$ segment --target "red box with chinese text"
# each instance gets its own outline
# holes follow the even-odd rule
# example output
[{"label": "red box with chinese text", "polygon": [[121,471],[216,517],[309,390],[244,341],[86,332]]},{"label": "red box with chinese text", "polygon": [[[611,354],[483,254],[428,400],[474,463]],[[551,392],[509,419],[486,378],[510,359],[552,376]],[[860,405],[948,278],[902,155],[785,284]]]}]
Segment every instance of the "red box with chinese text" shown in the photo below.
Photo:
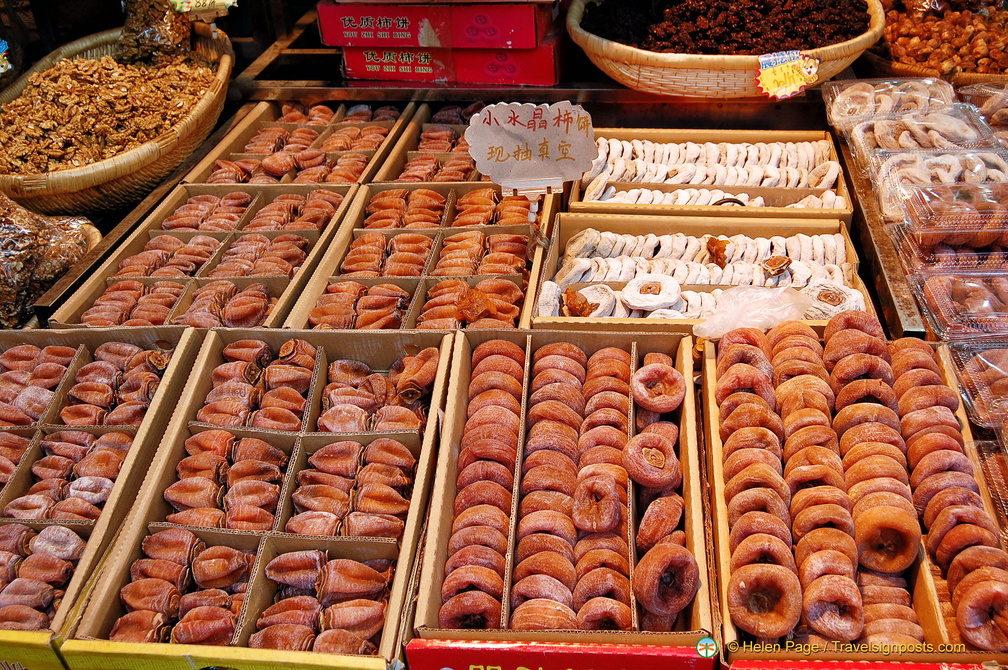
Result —
[{"label": "red box with chinese text", "polygon": [[453,50],[440,49],[378,48],[347,47],[343,49],[345,76],[350,79],[382,80],[387,81],[414,81],[446,84],[455,83],[454,68],[452,61]]},{"label": "red box with chinese text", "polygon": [[453,83],[546,86],[555,85],[559,80],[559,38],[553,35],[542,45],[534,49],[419,49],[397,48],[344,48],[344,68],[347,78],[392,81],[417,81],[447,84]]},{"label": "red box with chinese text", "polygon": [[558,14],[557,6],[550,0],[500,3],[468,1],[464,4],[437,2],[418,3],[371,0],[364,2],[348,2],[337,0],[322,0],[318,6],[319,25],[322,42],[330,46],[359,47],[466,48],[495,49],[530,49],[539,45],[545,38]]}]

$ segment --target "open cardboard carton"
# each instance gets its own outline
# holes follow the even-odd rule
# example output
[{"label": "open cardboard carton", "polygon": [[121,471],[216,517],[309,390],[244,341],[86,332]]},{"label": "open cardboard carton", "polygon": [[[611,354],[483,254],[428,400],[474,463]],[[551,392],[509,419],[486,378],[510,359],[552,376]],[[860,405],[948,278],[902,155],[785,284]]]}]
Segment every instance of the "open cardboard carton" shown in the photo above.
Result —
[{"label": "open cardboard carton", "polygon": [[[80,317],[109,286],[121,280],[137,280],[147,286],[161,280],[184,284],[187,288],[170,313],[168,319],[184,313],[190,304],[192,291],[214,280],[205,277],[218,263],[229,246],[245,233],[240,229],[258,210],[281,194],[294,193],[307,196],[311,191],[319,189],[340,193],[344,197],[333,218],[323,230],[264,232],[270,238],[290,232],[308,238],[311,243],[306,258],[293,277],[242,277],[230,279],[240,290],[252,283],[262,283],[268,286],[272,295],[278,298],[262,326],[278,327],[298,299],[317,265],[324,258],[337,235],[357,188],[353,185],[304,185],[266,186],[244,185],[200,185],[182,184],[177,187],[118,248],[50,317],[50,325],[55,328],[80,327]],[[205,234],[220,241],[220,245],[207,262],[191,278],[114,277],[122,261],[141,251],[150,239],[159,235],[170,235],[186,241],[196,234]],[[254,199],[239,225],[239,230],[229,233],[186,233],[161,230],[161,222],[190,197],[206,194],[220,196],[241,190],[253,195]]]},{"label": "open cardboard carton", "polygon": [[[711,636],[714,629],[710,603],[705,536],[693,390],[692,337],[677,334],[649,334],[588,332],[464,331],[457,336],[443,435],[434,490],[414,626],[419,642],[441,642],[440,648],[447,658],[455,646],[461,653],[478,645],[489,663],[498,664],[493,651],[511,644],[547,645],[550,653],[583,653],[588,649],[616,657],[624,664],[640,645],[688,648],[694,658],[704,664],[694,651],[699,640]],[[457,461],[467,412],[472,350],[481,343],[495,338],[517,343],[526,350],[526,396],[522,402],[522,428],[527,406],[527,385],[531,377],[532,355],[539,347],[552,342],[573,342],[590,355],[602,347],[617,346],[633,354],[635,368],[646,352],[659,351],[673,356],[686,381],[686,397],[679,411],[680,437],[679,445],[684,479],[682,491],[685,501],[684,523],[687,546],[696,558],[702,581],[693,603],[681,614],[674,633],[657,633],[633,631],[553,631],[459,630],[439,628],[439,612],[442,603],[440,586],[443,582],[456,493]],[[509,621],[509,597],[519,495],[513,497],[510,549],[508,553],[502,621]],[[635,485],[631,483],[628,498],[631,527],[635,528],[641,511],[635,510]],[[518,491],[523,450],[520,446],[514,490]],[[632,571],[636,556],[633,538],[629,538]],[[634,605],[634,625],[638,629],[640,613]],[[425,670],[431,659],[419,659]]]},{"label": "open cardboard carton", "polygon": [[[766,207],[740,207],[617,203],[602,201],[582,201],[583,190],[580,180],[574,182],[568,211],[614,214],[645,214],[681,216],[700,216],[723,217],[726,209],[747,217],[759,218],[839,219],[850,225],[853,215],[853,201],[842,172],[833,190],[846,201],[846,207],[839,209],[791,208],[785,205],[797,202],[807,196],[821,194],[825,189],[805,188],[654,184],[630,182],[609,182],[621,192],[636,188],[667,192],[684,188],[697,188],[718,189],[730,193],[747,192],[751,198],[763,196]],[[596,138],[611,138],[621,140],[648,140],[661,143],[708,142],[720,143],[795,142],[826,140],[830,142],[831,160],[840,161],[831,134],[826,131],[804,131],[656,129],[595,128]]]},{"label": "open cardboard carton", "polygon": [[[513,227],[512,225],[502,226],[491,225],[467,226],[452,226],[457,210],[456,201],[464,194],[483,189],[491,189],[500,195],[501,187],[489,182],[411,183],[383,182],[359,186],[358,193],[365,194],[364,207],[377,194],[385,191],[398,190],[412,191],[422,189],[433,191],[445,196],[445,209],[439,224],[429,229],[451,229],[456,231],[485,230],[497,227],[504,229]],[[548,232],[552,218],[559,208],[558,195],[551,194],[540,198],[535,223],[528,222],[544,232]],[[356,227],[362,227],[364,219],[362,217]],[[429,230],[424,228],[414,228],[408,230]]]},{"label": "open cardboard carton", "polygon": [[[440,152],[420,151],[418,147],[422,132],[432,125],[442,126],[446,124],[430,124],[433,112],[428,104],[422,103],[418,107],[399,137],[390,153],[388,158],[374,176],[373,182],[393,182],[401,175],[406,162],[420,155],[436,155],[440,162],[454,154],[447,152]],[[468,125],[450,125],[456,132],[456,141],[464,136]],[[474,166],[469,179],[464,182],[439,182],[442,183],[458,184],[480,180],[480,175]],[[462,156],[469,156],[468,152],[462,152]]]},{"label": "open cardboard carton", "polygon": [[[244,155],[244,149],[249,140],[264,127],[276,125],[292,130],[301,127],[308,127],[318,132],[319,136],[310,148],[319,147],[334,127],[338,128],[348,125],[363,125],[343,121],[347,110],[347,104],[340,104],[331,122],[325,125],[291,124],[285,123],[279,124],[275,121],[281,116],[280,103],[263,101],[258,103],[218,144],[215,148],[184,177],[183,182],[190,183],[203,183],[211,173],[216,162],[222,159],[232,160],[239,155]],[[398,120],[390,122],[371,122],[390,128],[386,139],[372,157],[357,183],[369,182],[383,163],[414,112],[415,103],[409,103],[403,108]],[[260,161],[265,155],[247,155]],[[372,103],[373,108],[381,105]]]},{"label": "open cardboard carton", "polygon": [[[401,649],[402,614],[413,564],[426,511],[436,455],[437,436],[446,391],[453,336],[434,332],[348,333],[214,329],[208,332],[189,382],[181,394],[180,405],[167,428],[135,506],[97,587],[98,595],[84,615],[76,636],[62,651],[70,668],[135,668],[137,663],[163,668],[189,668],[222,665],[240,670],[256,668],[315,668],[332,667],[382,669],[397,664]],[[148,533],[167,526],[164,516],[172,510],[163,497],[164,488],[177,479],[175,466],[184,455],[184,439],[210,426],[192,421],[210,386],[210,371],[223,360],[220,352],[226,344],[243,339],[262,339],[275,351],[292,336],[305,339],[317,347],[316,378],[309,393],[311,402],[303,429],[296,434],[243,428],[228,430],[239,436],[255,436],[268,441],[291,455],[273,531],[260,533],[217,529],[193,529],[201,536],[260,553],[238,630],[230,647],[209,647],[169,644],[114,643],[106,639],[116,619],[124,613],[118,598],[119,589],[129,581],[129,565],[140,556],[140,542]],[[397,558],[386,611],[386,623],[379,642],[379,655],[374,657],[249,649],[245,647],[260,612],[271,603],[276,587],[263,576],[264,565],[279,553],[311,548],[329,551],[329,558]],[[326,443],[350,439],[366,444],[381,436],[400,440],[418,456],[405,529],[400,545],[390,539],[326,538],[293,535],[279,532],[293,511],[294,474],[305,465],[308,455]],[[364,361],[377,371],[385,370],[402,355],[430,346],[439,347],[440,356],[424,433],[314,434],[319,398],[328,361],[347,357]]]},{"label": "open cardboard carton", "polygon": [[96,434],[119,430],[133,435],[133,442],[116,479],[114,487],[97,522],[0,519],[0,524],[21,522],[37,530],[47,525],[66,525],[88,541],[86,549],[78,563],[49,629],[41,631],[0,631],[0,660],[13,666],[19,664],[28,670],[58,670],[64,667],[57,649],[73,634],[106,556],[106,552],[127,516],[152,459],[159,439],[165,430],[199,348],[200,338],[196,330],[177,327],[120,330],[97,329],[56,331],[42,330],[7,331],[0,333],[0,346],[4,349],[17,344],[30,343],[37,346],[58,345],[77,347],[78,351],[54,402],[53,415],[58,422],[58,409],[77,369],[92,358],[91,353],[100,344],[112,341],[128,342],[147,348],[173,349],[171,360],[163,375],[156,394],[140,426],[136,429],[109,426],[80,428],[46,424],[37,431],[17,431],[22,435],[34,438],[7,486],[2,491],[2,505],[23,492],[34,481],[30,469],[36,457],[41,455],[40,441],[44,436],[60,430],[83,430]]},{"label": "open cardboard carton", "polygon": [[[735,626],[728,612],[727,590],[730,573],[729,530],[723,471],[718,407],[713,395],[716,379],[716,346],[706,341],[703,364],[704,407],[706,411],[705,430],[718,581],[717,594],[722,614],[722,650],[724,661],[742,667],[752,667],[800,661],[824,661],[832,664],[871,661],[930,663],[939,664],[956,663],[980,665],[990,661],[1005,662],[1007,655],[979,651],[969,645],[962,646],[946,584],[937,565],[930,561],[922,541],[915,563],[904,573],[915,610],[925,634],[925,644],[918,649],[862,651],[841,645],[813,650],[786,643],[763,643],[749,636]],[[973,444],[967,416],[961,405],[956,414],[961,424],[967,455],[973,464],[986,509],[994,516],[992,500],[984,478],[980,459]],[[956,388],[948,353],[939,352],[938,360],[945,383]]]},{"label": "open cardboard carton", "polygon": [[[844,238],[848,262],[853,266],[852,284],[864,297],[867,311],[874,314],[874,308],[866,287],[857,274],[858,258],[847,227],[840,220],[814,219],[755,219],[739,218],[643,216],[623,217],[607,214],[588,214],[560,213],[556,216],[551,242],[537,251],[536,264],[541,265],[540,271],[533,274],[534,283],[527,294],[532,297],[530,327],[549,329],[582,329],[597,328],[619,331],[660,332],[676,331],[689,332],[701,319],[613,318],[570,317],[566,316],[538,316],[537,307],[542,283],[556,277],[568,240],[587,228],[633,235],[681,233],[697,237],[708,234],[732,236],[741,232],[750,237],[788,236],[803,233],[809,235],[839,232]],[[709,293],[716,288],[726,289],[730,286],[710,285],[683,285],[682,289]],[[826,321],[810,319],[807,323],[813,327],[823,327]],[[615,289],[622,288],[622,282],[602,282]],[[573,284],[576,289],[598,282]]]},{"label": "open cardboard carton", "polygon": [[[361,227],[366,215],[367,204],[374,193],[389,189],[390,185],[376,185],[361,186],[343,219],[344,223],[336,233],[325,256],[317,266],[283,324],[287,328],[310,328],[309,316],[317,301],[330,283],[343,280],[357,281],[366,286],[385,283],[396,284],[412,294],[410,306],[400,328],[407,329],[415,328],[429,288],[440,281],[459,278],[473,286],[486,276],[459,277],[438,277],[431,274],[436,266],[445,238],[460,232],[477,230],[488,236],[498,234],[525,234],[529,239],[528,253],[534,257],[528,279],[518,276],[504,276],[520,286],[524,280],[526,296],[530,296],[533,284],[532,278],[538,276],[541,261],[538,252],[547,239],[532,225],[497,225],[451,228],[405,229],[386,229],[368,230]],[[427,235],[434,240],[423,274],[415,278],[380,277],[376,278],[340,277],[340,268],[354,240],[371,232],[379,232],[390,238],[403,233]],[[557,196],[547,196],[544,210],[539,221],[547,222],[552,218]],[[525,298],[517,324],[528,324],[534,302]],[[447,197],[446,216],[453,212],[455,189],[445,187],[442,191]]]}]

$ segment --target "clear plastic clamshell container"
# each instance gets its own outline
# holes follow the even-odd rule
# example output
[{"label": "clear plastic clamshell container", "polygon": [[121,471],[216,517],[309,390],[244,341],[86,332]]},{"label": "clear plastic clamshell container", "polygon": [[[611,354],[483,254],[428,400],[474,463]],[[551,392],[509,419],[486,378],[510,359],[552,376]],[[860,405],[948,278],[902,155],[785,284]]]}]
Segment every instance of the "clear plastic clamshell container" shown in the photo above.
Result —
[{"label": "clear plastic clamshell container", "polygon": [[965,406],[971,420],[984,427],[992,427],[1004,421],[1008,407],[1008,338],[975,342],[962,342],[949,344],[949,348]]},{"label": "clear plastic clamshell container", "polygon": [[914,189],[938,185],[996,183],[1008,183],[1008,153],[1003,149],[965,149],[961,150],[900,151],[878,150],[872,153],[870,171],[876,182],[875,194],[881,214],[887,221],[894,222],[903,221],[905,214],[905,201]]},{"label": "clear plastic clamshell container", "polygon": [[901,201],[904,211],[904,220],[918,245],[925,249],[931,249],[938,245],[956,245],[979,249],[1008,246],[1008,183],[967,183],[951,185],[939,185],[910,189],[906,198]]},{"label": "clear plastic clamshell container", "polygon": [[956,102],[955,90],[948,82],[934,78],[883,78],[856,80],[830,80],[821,87],[829,123],[837,128],[844,129],[870,116],[910,112],[949,105]]},{"label": "clear plastic clamshell container", "polygon": [[977,107],[980,113],[991,126],[1008,126],[1008,83],[982,83],[965,86],[958,89],[958,94],[963,101]]},{"label": "clear plastic clamshell container", "polygon": [[938,108],[906,113],[877,116],[854,124],[846,134],[855,159],[863,166],[870,165],[872,153],[878,150],[909,151],[932,150],[950,150],[993,147],[1000,146],[991,129],[974,106],[960,103]]},{"label": "clear plastic clamshell container", "polygon": [[918,238],[906,223],[889,224],[886,228],[905,270],[908,275],[929,274],[937,272],[956,272],[993,271],[1008,272],[1008,247],[993,245],[980,249],[965,245],[940,243],[924,248],[918,242]]},{"label": "clear plastic clamshell container", "polygon": [[1008,274],[975,272],[976,273],[939,273],[918,276],[911,283],[922,305],[922,312],[938,338],[948,340],[964,340],[999,336],[1008,337]]}]

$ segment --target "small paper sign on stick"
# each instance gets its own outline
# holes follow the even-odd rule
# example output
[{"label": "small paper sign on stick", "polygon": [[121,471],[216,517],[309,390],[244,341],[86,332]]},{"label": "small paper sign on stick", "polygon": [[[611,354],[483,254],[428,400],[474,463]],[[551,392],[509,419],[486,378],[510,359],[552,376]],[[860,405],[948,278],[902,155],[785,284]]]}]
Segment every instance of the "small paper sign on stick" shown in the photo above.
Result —
[{"label": "small paper sign on stick", "polygon": [[500,103],[488,106],[472,117],[465,135],[470,147],[469,152],[475,161],[477,169],[507,190],[531,197],[562,189],[563,182],[579,179],[598,154],[590,115],[581,106],[562,101],[550,105]]},{"label": "small paper sign on stick", "polygon": [[797,50],[767,54],[759,56],[760,67],[756,76],[757,84],[766,96],[780,99],[785,99],[793,96],[819,81],[818,67],[821,61]]}]

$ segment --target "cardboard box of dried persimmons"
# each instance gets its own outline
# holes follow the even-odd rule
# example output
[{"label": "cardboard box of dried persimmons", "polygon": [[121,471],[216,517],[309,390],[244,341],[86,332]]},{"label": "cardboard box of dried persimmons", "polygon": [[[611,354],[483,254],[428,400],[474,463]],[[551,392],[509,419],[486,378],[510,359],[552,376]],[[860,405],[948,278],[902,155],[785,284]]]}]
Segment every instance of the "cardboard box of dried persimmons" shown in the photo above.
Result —
[{"label": "cardboard box of dried persimmons", "polygon": [[[692,337],[679,334],[525,331],[463,331],[457,339],[414,623],[416,638],[406,646],[411,667],[428,670],[466,662],[490,666],[627,667],[648,653],[656,666],[670,659],[700,668],[713,668],[714,630],[693,389]],[[656,440],[661,448],[647,452],[667,470],[649,483],[664,490],[644,489],[614,462],[621,445],[652,423],[665,434],[644,437],[635,444]],[[635,405],[630,390],[631,375],[646,368],[655,369],[668,386],[659,412]],[[594,522],[587,503],[602,499]],[[594,485],[615,487],[591,494]]]},{"label": "cardboard box of dried persimmons", "polygon": [[[69,668],[181,668],[224,666],[242,670],[273,668],[353,668],[384,670],[400,663],[402,614],[433,475],[438,431],[446,390],[453,335],[418,331],[369,333],[218,329],[209,332],[134,506],[73,639],[66,642],[62,652]],[[214,416],[225,408],[208,396],[249,376],[260,376],[266,389],[287,388],[275,396],[300,407],[301,422],[279,431],[252,417],[242,425],[226,425]],[[365,389],[385,388],[387,402],[350,433],[338,417],[364,418],[366,411],[339,398],[364,399]],[[156,566],[173,581],[143,578]],[[300,380],[288,387],[273,385],[277,379]],[[351,378],[359,382],[355,388],[342,383]]]},{"label": "cardboard box of dried persimmons", "polygon": [[[741,523],[731,517],[726,499],[726,467],[737,467],[723,460],[724,447],[716,393],[718,377],[716,344],[706,342],[703,364],[705,431],[718,582],[714,588],[722,614],[722,652],[724,660],[740,667],[764,667],[768,664],[801,661],[822,661],[834,666],[866,661],[908,662],[944,667],[948,663],[972,664],[977,667],[986,662],[1005,658],[1004,654],[979,650],[965,643],[959,632],[945,579],[926,551],[927,533],[918,544],[913,562],[902,574],[906,587],[903,596],[911,606],[924,639],[919,644],[912,640],[868,643],[825,642],[818,638],[804,640],[790,635],[770,640],[761,640],[742,630],[731,617],[729,587],[732,570],[732,543],[741,544],[731,531]],[[955,415],[959,422],[964,451],[972,465],[980,497],[988,513],[994,509],[983,475],[980,459],[973,445],[967,416],[961,405]],[[777,583],[771,576],[751,587],[750,602],[758,611],[770,614],[790,601],[778,589]],[[947,353],[939,353],[937,360],[945,384],[956,390]],[[841,622],[842,609],[831,621]],[[899,547],[898,540],[890,538],[892,548]],[[805,607],[799,599],[797,606]]]},{"label": "cardboard box of dried persimmons", "polygon": [[[126,517],[197,354],[201,340],[194,329],[171,327],[123,330],[29,330],[0,332],[0,364],[7,407],[24,408],[35,421],[16,427],[10,415],[2,432],[4,461],[13,467],[0,494],[0,534],[8,566],[0,595],[6,623],[0,633],[0,663],[29,670],[58,670],[64,667],[58,648],[72,634],[117,531]],[[125,409],[114,415],[83,401],[116,403],[108,394],[113,392]],[[128,409],[129,388],[142,381],[144,400]],[[117,386],[92,386],[95,373],[120,381]],[[46,496],[50,482],[61,495]],[[119,418],[128,413],[129,426],[122,424]],[[15,383],[23,384],[21,392],[13,391]],[[77,406],[88,411],[67,410]]]}]

